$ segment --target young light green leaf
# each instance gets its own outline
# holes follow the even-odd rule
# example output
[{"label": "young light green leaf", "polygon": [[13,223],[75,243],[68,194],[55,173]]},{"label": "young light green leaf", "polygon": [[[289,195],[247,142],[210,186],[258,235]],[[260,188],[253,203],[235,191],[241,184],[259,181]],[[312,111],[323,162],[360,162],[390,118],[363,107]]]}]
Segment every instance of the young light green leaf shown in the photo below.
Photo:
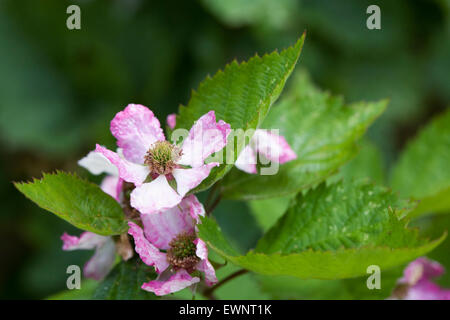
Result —
[{"label": "young light green leaf", "polygon": [[[177,118],[176,128],[189,129],[197,119],[211,110],[215,110],[216,120],[220,119],[230,124],[232,129],[255,129],[261,125],[272,104],[276,101],[282,90],[286,81],[293,70],[299,57],[304,42],[305,34],[293,46],[286,49],[280,53],[276,52],[262,56],[264,57],[255,56],[248,61],[239,64],[235,61],[225,67],[223,71],[218,71],[213,77],[209,77],[201,83],[197,91],[193,91],[191,98],[187,106],[180,106]],[[246,142],[241,141],[237,147],[233,159],[227,159],[228,164],[223,164],[219,167],[212,170],[210,176],[206,179],[196,188],[195,192],[206,189],[227,173],[242,148]],[[229,141],[229,146],[234,146],[234,141]]]},{"label": "young light green leaf", "polygon": [[81,229],[93,232],[102,235],[114,235],[126,232],[128,228],[123,211],[118,202],[101,190],[98,186],[80,178],[73,174],[62,172],[58,172],[53,174],[44,174],[42,179],[27,183],[15,183],[16,188],[20,191],[28,198],[42,208],[51,212],[75,226]]},{"label": "young light green leaf", "polygon": [[96,289],[93,295],[93,299],[104,300],[153,300],[157,298],[154,294],[141,289],[142,284],[156,278],[156,275],[152,269],[144,264],[138,258],[134,258],[128,261],[123,261],[116,265],[110,273]]},{"label": "young light green leaf", "polygon": [[286,97],[273,107],[263,124],[263,128],[279,129],[297,155],[297,159],[281,165],[278,172],[274,175],[251,175],[235,169],[224,179],[222,190],[224,197],[234,199],[256,199],[285,196],[311,187],[324,180],[355,155],[357,150],[356,141],[361,137],[368,127],[385,109],[387,102],[383,101],[372,103],[357,103],[345,106],[342,97],[334,97],[316,88],[303,71],[296,75],[295,80]]},{"label": "young light green leaf", "polygon": [[372,186],[363,182],[359,184],[349,184],[339,183],[328,187],[324,184],[304,195],[300,194],[293,200],[284,216],[266,234],[259,242],[255,250],[243,255],[238,254],[228,243],[213,220],[205,218],[199,228],[199,235],[215,251],[232,262],[246,269],[265,275],[288,275],[306,279],[340,279],[365,275],[368,265],[377,265],[383,270],[402,264],[426,253],[436,247],[446,236],[430,242],[419,238],[416,230],[406,229],[406,222],[398,218],[406,203],[398,200],[394,195],[384,188]]},{"label": "young light green leaf", "polygon": [[400,191],[401,195],[405,197],[410,197],[420,201],[418,207],[409,215],[418,216],[427,213],[431,213],[450,212],[450,172],[449,168],[450,160],[450,109],[443,114],[437,117],[427,126],[408,144],[405,150],[402,154],[397,164],[393,170],[392,185],[394,189]]},{"label": "young light green leaf", "polygon": [[385,176],[384,163],[383,165],[382,155],[380,151],[373,143],[366,139],[361,139],[363,140],[359,143],[360,147],[357,155],[342,167],[337,174],[329,178],[327,181],[332,182],[332,181],[336,182],[342,179],[353,179],[355,180],[368,179],[379,184],[384,184]]}]

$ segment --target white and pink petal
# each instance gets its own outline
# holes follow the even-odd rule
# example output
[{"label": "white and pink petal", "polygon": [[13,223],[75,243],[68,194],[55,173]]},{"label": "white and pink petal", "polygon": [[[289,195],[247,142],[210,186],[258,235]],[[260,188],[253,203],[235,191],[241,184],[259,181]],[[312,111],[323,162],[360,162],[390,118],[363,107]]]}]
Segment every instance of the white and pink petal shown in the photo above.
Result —
[{"label": "white and pink petal", "polygon": [[205,216],[205,209],[196,196],[191,194],[191,195],[186,196],[180,204],[179,206],[184,210],[189,210],[189,212],[192,218],[198,223],[200,222],[200,216]]},{"label": "white and pink petal", "polygon": [[169,243],[180,234],[185,233],[194,233],[196,221],[191,216],[191,198],[185,198],[180,203],[180,204],[172,208],[152,214],[140,215],[144,226],[144,232],[147,239],[155,246],[160,249],[166,250],[169,249]]},{"label": "white and pink petal", "polygon": [[175,292],[179,291],[192,285],[199,282],[201,278],[193,277],[188,274],[186,270],[180,269],[173,275],[169,279],[165,280],[154,280],[143,284],[141,288],[147,291],[152,292],[157,295],[160,296],[166,295]]},{"label": "white and pink petal", "polygon": [[166,258],[166,254],[162,252],[156,247],[147,240],[142,229],[139,226],[132,222],[128,222],[129,228],[128,233],[134,238],[135,244],[135,249],[138,254],[143,262],[148,265],[155,267],[156,272],[160,273],[167,269],[169,265]]},{"label": "white and pink petal", "polygon": [[283,136],[277,134],[270,130],[259,129],[255,131],[251,144],[253,148],[260,154],[264,156],[268,160],[282,164],[289,161],[293,160],[297,158],[296,154],[287,142]]},{"label": "white and pink petal", "polygon": [[63,242],[63,250],[67,251],[76,250],[87,250],[96,248],[102,245],[110,239],[110,237],[98,235],[94,233],[90,232],[83,232],[80,237],[74,236],[68,235],[70,234],[65,233],[60,237]]},{"label": "white and pink petal", "polygon": [[103,279],[109,272],[112,268],[115,260],[115,252],[116,250],[115,243],[109,236],[107,241],[96,249],[95,253],[85,265],[83,271],[85,277],[91,278],[99,281]]},{"label": "white and pink petal", "polygon": [[110,150],[102,146],[97,144],[96,147],[96,151],[104,155],[118,170],[120,178],[128,182],[133,183],[137,186],[140,186],[146,179],[150,172],[148,167],[143,165],[137,164],[129,161],[122,157],[117,153]]},{"label": "white and pink petal", "polygon": [[174,114],[169,114],[167,117],[166,122],[167,120],[167,124],[170,129],[174,129],[176,125],[176,114],[172,113]]},{"label": "white and pink petal", "polygon": [[85,157],[78,161],[78,165],[86,169],[91,173],[95,175],[100,175],[98,174],[106,173],[109,175],[118,176],[118,171],[117,167],[112,164],[103,154],[95,151],[91,151]]},{"label": "white and pink petal", "polygon": [[197,265],[196,269],[204,273],[205,279],[205,283],[209,286],[211,286],[218,282],[218,280],[215,273],[215,270],[211,263],[209,262],[208,257],[208,250],[206,245],[205,242],[198,238],[193,243],[197,245],[196,254],[201,260]]},{"label": "white and pink petal", "polygon": [[257,166],[256,168],[257,158],[256,153],[253,148],[249,145],[247,145],[241,152],[238,157],[235,163],[235,166],[239,169],[250,174],[256,174],[257,172]]},{"label": "white and pink petal", "polygon": [[144,158],[146,153],[154,142],[162,140],[166,140],[159,121],[154,115],[152,111],[143,105],[135,104],[130,104],[122,111],[117,113],[113,120],[111,122],[111,132],[116,139],[118,146],[122,148],[125,158],[130,161],[136,163],[144,163]]},{"label": "white and pink petal", "polygon": [[159,211],[171,208],[177,205],[181,202],[182,198],[169,184],[166,177],[164,175],[160,175],[154,180],[148,183],[145,183],[137,187],[131,192],[130,201],[131,206],[136,209],[142,214],[151,214],[159,212]]},{"label": "white and pink petal", "polygon": [[183,197],[185,194],[197,186],[206,178],[207,178],[212,168],[220,165],[216,161],[211,163],[205,164],[199,167],[197,167],[186,169],[179,168],[173,170],[172,174],[176,181],[177,185],[177,191],[179,195]]},{"label": "white and pink petal", "polygon": [[122,190],[123,180],[121,179],[117,176],[112,176],[110,175],[105,177],[102,181],[100,185],[100,188],[106,193],[118,201],[120,201],[120,195]]},{"label": "white and pink petal", "polygon": [[206,159],[212,154],[223,149],[226,145],[228,136],[231,131],[231,128],[229,124],[221,120],[216,122],[215,111],[211,111],[198,119],[192,127],[188,135],[183,142],[182,149],[183,153],[179,163],[183,165],[187,165],[193,167],[198,167],[203,165]]}]

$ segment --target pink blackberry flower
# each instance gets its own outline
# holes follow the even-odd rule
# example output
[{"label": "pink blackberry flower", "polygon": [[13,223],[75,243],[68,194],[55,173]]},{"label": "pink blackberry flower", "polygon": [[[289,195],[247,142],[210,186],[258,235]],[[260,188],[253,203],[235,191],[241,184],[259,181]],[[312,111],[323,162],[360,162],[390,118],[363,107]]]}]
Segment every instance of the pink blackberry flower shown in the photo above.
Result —
[{"label": "pink blackberry flower", "polygon": [[289,145],[283,136],[275,134],[269,130],[261,129],[256,129],[250,142],[241,152],[235,163],[236,168],[251,174],[257,174],[257,155],[258,153],[266,159],[277,163],[282,164],[297,158],[296,154]]},{"label": "pink blackberry flower", "polygon": [[205,214],[203,207],[194,195],[189,195],[182,200],[178,206],[164,211],[149,215],[142,215],[143,229],[133,222],[129,222],[129,234],[133,236],[135,243],[135,249],[144,263],[154,267],[159,276],[157,279],[143,284],[142,289],[152,292],[160,296],[175,292],[200,282],[200,273],[204,274],[205,283],[210,286],[217,282],[215,271],[208,259],[208,250],[205,243],[196,236],[196,225],[199,221],[199,217]]},{"label": "pink blackberry flower", "polygon": [[199,118],[190,130],[181,147],[172,144],[166,140],[158,120],[150,109],[142,105],[130,104],[122,111],[117,114],[111,122],[111,132],[117,140],[117,144],[123,151],[123,155],[109,150],[99,145],[96,146],[96,151],[104,155],[118,170],[119,177],[127,182],[133,183],[136,187],[130,194],[130,205],[142,214],[150,214],[176,206],[190,190],[199,185],[209,174],[212,168],[220,164],[215,162],[205,164],[205,159],[215,152],[219,151],[226,145],[228,136],[231,130],[230,125],[221,120],[216,123],[215,112],[211,111]]},{"label": "pink blackberry flower", "polygon": [[450,290],[441,288],[441,287],[431,281],[431,279],[438,277],[446,271],[443,266],[436,262],[423,257],[417,259],[409,264],[404,271],[403,277],[399,280],[396,288],[391,298],[392,299],[417,300],[450,300]]}]

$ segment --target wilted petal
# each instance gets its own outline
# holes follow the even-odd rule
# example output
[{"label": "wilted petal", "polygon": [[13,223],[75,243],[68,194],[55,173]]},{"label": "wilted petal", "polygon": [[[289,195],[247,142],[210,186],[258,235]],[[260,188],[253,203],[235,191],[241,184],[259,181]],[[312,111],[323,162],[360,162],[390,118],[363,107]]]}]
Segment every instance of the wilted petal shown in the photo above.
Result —
[{"label": "wilted petal", "polygon": [[214,111],[210,111],[197,120],[190,130],[189,134],[185,139],[182,146],[182,157],[179,162],[180,164],[187,165],[194,167],[198,167],[203,165],[206,158],[212,154],[224,148],[227,143],[227,138],[232,129],[229,124],[221,120],[216,122],[215,114]]},{"label": "wilted petal", "polygon": [[116,166],[119,172],[119,177],[124,180],[128,182],[134,183],[136,186],[140,186],[142,184],[149,174],[149,168],[146,166],[134,163],[127,160],[123,158],[117,153],[109,150],[97,144],[96,147],[96,151],[102,154],[115,166]]},{"label": "wilted petal", "polygon": [[195,168],[185,169],[174,169],[172,174],[176,181],[178,194],[181,196],[183,196],[192,189],[199,185],[209,174],[212,168],[220,164],[216,162],[212,162]]},{"label": "wilted petal", "polygon": [[170,185],[164,175],[160,175],[154,180],[135,188],[130,195],[130,203],[132,207],[136,209],[142,214],[152,214],[165,209],[171,208],[179,204],[182,199]]},{"label": "wilted petal", "polygon": [[167,295],[168,294],[179,291],[191,285],[199,282],[201,280],[197,277],[191,277],[184,269],[180,269],[173,275],[169,279],[164,281],[158,280],[154,280],[149,282],[142,285],[142,289],[152,292],[159,296]]},{"label": "wilted petal", "polygon": [[94,175],[98,175],[104,173],[115,176],[118,176],[118,171],[117,167],[112,164],[104,155],[100,153],[95,151],[91,151],[85,157],[78,161],[78,165],[86,169]]},{"label": "wilted petal", "polygon": [[165,140],[163,130],[161,129],[159,120],[155,117],[152,111],[146,107],[138,104],[129,104],[125,109],[117,114],[111,122],[111,132],[116,139],[118,146],[122,148],[125,158],[130,161],[136,163],[144,163],[144,158],[146,153],[154,142],[161,140]]},{"label": "wilted petal", "polygon": [[114,263],[115,259],[115,245],[113,239],[108,236],[108,240],[102,245],[97,248],[95,254],[91,258],[86,264],[83,269],[85,277],[91,278],[97,280],[101,280],[108,274],[112,267]]},{"label": "wilted petal", "polygon": [[123,180],[121,179],[117,176],[113,176],[109,175],[111,176],[106,176],[102,181],[100,187],[103,191],[111,196],[118,201],[120,201],[120,196],[122,188]]},{"label": "wilted petal", "polygon": [[168,250],[170,241],[178,235],[182,233],[193,233],[196,221],[191,216],[191,209],[196,210],[192,208],[192,202],[191,198],[185,198],[180,203],[180,204],[172,208],[152,214],[142,215],[141,217],[144,227],[144,232],[146,237],[152,244],[161,249]]},{"label": "wilted petal", "polygon": [[174,128],[176,125],[176,114],[169,114],[167,117],[167,125],[168,125],[170,129],[174,129]]},{"label": "wilted petal", "polygon": [[76,250],[87,250],[96,248],[103,245],[107,241],[111,238],[110,237],[98,235],[94,233],[90,232],[83,232],[80,237],[74,236],[68,235],[70,234],[65,233],[60,237],[63,242],[63,250],[67,251]]},{"label": "wilted petal", "polygon": [[205,277],[205,283],[209,286],[213,285],[218,282],[218,280],[215,273],[215,270],[211,263],[209,262],[208,257],[208,250],[206,245],[205,242],[198,238],[193,242],[197,245],[196,254],[201,260],[197,265],[197,270],[198,270],[204,273]]},{"label": "wilted petal", "polygon": [[157,273],[163,272],[168,266],[168,264],[165,253],[161,252],[145,238],[143,230],[139,226],[132,222],[128,223],[129,227],[128,233],[133,236],[135,243],[135,250],[139,255],[142,261],[146,264],[150,266],[154,266]]},{"label": "wilted petal", "polygon": [[250,174],[255,174],[257,173],[257,169],[256,165],[257,161],[256,154],[252,147],[248,144],[241,152],[235,163],[235,165],[237,168]]}]

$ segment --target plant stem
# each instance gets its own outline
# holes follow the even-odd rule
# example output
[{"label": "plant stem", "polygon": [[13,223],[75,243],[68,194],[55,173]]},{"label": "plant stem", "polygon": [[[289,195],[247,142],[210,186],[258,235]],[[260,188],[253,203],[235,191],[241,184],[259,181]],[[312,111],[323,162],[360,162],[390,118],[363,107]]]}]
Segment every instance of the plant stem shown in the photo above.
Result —
[{"label": "plant stem", "polygon": [[211,205],[207,207],[206,212],[206,216],[210,216],[210,215],[214,210],[220,202],[221,200],[221,195],[219,194]]},{"label": "plant stem", "polygon": [[208,197],[206,203],[206,214],[208,217],[217,206],[221,200],[220,186],[220,182],[219,180],[212,188],[208,195]]},{"label": "plant stem", "polygon": [[221,281],[215,285],[211,287],[204,290],[203,295],[209,299],[212,300],[216,300],[216,298],[213,293],[216,289],[220,287],[224,284],[239,276],[244,274],[248,272],[248,270],[242,269],[231,274]]}]

